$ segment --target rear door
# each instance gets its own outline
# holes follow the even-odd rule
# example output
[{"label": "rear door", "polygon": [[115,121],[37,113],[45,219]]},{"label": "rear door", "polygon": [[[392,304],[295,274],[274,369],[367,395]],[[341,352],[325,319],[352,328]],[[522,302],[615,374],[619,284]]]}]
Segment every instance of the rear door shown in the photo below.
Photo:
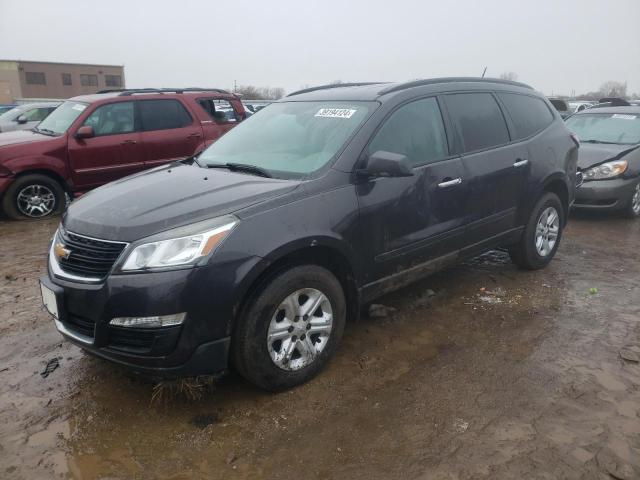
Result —
[{"label": "rear door", "polygon": [[364,154],[368,156],[378,151],[386,151],[407,156],[413,168],[414,175],[410,177],[392,178],[375,178],[357,186],[362,237],[363,264],[368,266],[365,282],[371,284],[382,282],[421,264],[453,252],[460,248],[463,234],[467,202],[468,188],[461,159],[449,153],[447,137],[442,115],[436,98],[430,97],[409,102],[397,108],[386,120],[374,136]]},{"label": "rear door", "polygon": [[489,92],[472,92],[443,95],[447,109],[459,139],[463,155],[462,159],[469,179],[469,212],[466,242],[467,247],[475,245],[481,250],[498,236],[516,227],[517,211],[523,200],[525,183],[530,171],[526,146],[521,143],[512,143],[506,119],[494,95]]},{"label": "rear door", "polygon": [[202,125],[205,136],[206,147],[212,143],[235,126],[244,116],[243,112],[239,112],[228,100],[212,97],[203,97],[197,99],[198,107],[205,111],[208,119],[202,121]]},{"label": "rear door", "polygon": [[68,143],[69,162],[75,186],[79,190],[92,188],[137,172],[144,168],[145,153],[137,123],[134,100],[100,105],[87,117],[81,126],[92,126],[95,136],[92,138],[80,139],[75,137],[74,132],[70,132]]},{"label": "rear door", "polygon": [[153,100],[137,100],[141,123],[142,139],[146,153],[145,168],[148,168],[178,160],[182,160],[194,154],[199,148],[203,139],[203,130],[179,100],[173,99],[155,99]]}]

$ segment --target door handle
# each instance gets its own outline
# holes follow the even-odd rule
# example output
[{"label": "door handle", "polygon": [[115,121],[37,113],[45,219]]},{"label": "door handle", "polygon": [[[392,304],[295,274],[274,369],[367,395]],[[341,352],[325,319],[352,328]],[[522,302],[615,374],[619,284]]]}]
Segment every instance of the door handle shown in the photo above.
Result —
[{"label": "door handle", "polygon": [[457,179],[446,180],[438,184],[438,187],[443,188],[447,188],[453,186],[458,185],[462,183],[462,179],[460,178],[455,178]]},{"label": "door handle", "polygon": [[520,167],[525,166],[529,163],[528,159],[518,159],[513,165],[513,167],[517,168]]},{"label": "door handle", "polygon": [[197,138],[201,138],[201,134],[197,133],[192,133],[187,136],[188,139]]},{"label": "door handle", "polygon": [[135,140],[124,140],[122,143],[122,145],[133,145],[137,143]]}]

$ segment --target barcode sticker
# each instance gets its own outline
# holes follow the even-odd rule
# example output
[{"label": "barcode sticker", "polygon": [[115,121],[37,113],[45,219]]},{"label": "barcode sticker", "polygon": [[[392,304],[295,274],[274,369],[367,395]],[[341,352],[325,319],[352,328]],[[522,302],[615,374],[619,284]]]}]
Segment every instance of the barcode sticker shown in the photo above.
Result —
[{"label": "barcode sticker", "polygon": [[352,117],[356,113],[357,109],[349,109],[327,108],[321,108],[315,115],[315,117],[336,118],[344,118],[348,119]]}]

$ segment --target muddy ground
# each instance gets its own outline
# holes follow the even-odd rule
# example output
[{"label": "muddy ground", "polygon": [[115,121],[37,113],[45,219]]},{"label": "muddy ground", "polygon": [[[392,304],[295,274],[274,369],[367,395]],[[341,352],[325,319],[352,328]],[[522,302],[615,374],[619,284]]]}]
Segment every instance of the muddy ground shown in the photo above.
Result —
[{"label": "muddy ground", "polygon": [[340,350],[327,369],[309,384],[282,394],[265,394],[231,373],[200,401],[176,398],[166,403],[150,403],[153,386],[63,341],[41,306],[37,278],[45,272],[45,250],[58,220],[32,223],[0,222],[0,479],[76,478],[137,478],[186,479],[190,478],[419,479],[521,478],[526,479],[640,479],[640,364],[620,358],[623,347],[633,347],[624,355],[632,359],[634,346],[640,345],[640,221],[591,215],[572,218],[557,257],[543,272],[516,271],[505,255],[497,251],[448,270],[382,299],[380,303],[398,309],[385,318],[368,318],[348,326]]}]

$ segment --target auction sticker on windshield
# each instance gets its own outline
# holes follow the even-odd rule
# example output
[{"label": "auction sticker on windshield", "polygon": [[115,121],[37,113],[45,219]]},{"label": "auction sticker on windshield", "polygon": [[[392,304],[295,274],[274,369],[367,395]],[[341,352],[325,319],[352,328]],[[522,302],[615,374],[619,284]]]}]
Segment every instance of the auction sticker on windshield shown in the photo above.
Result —
[{"label": "auction sticker on windshield", "polygon": [[315,117],[336,118],[344,118],[348,119],[352,117],[356,113],[357,109],[350,109],[328,108],[321,108],[315,115]]},{"label": "auction sticker on windshield", "polygon": [[616,114],[612,115],[612,118],[621,119],[634,120],[638,117],[636,115],[622,114]]},{"label": "auction sticker on windshield", "polygon": [[86,105],[78,104],[76,104],[72,106],[72,109],[82,112],[83,111],[86,109]]}]

